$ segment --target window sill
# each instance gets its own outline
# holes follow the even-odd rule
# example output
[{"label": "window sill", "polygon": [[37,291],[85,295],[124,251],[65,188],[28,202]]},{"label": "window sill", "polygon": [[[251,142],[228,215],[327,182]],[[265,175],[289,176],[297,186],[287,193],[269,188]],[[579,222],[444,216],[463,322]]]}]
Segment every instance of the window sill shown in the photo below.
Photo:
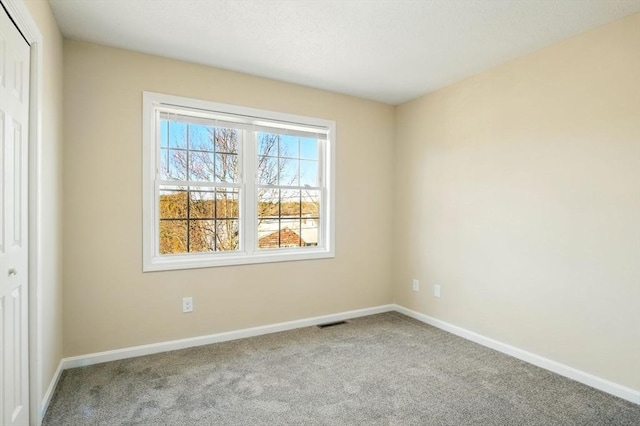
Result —
[{"label": "window sill", "polygon": [[213,256],[204,254],[200,255],[194,254],[186,255],[158,256],[151,259],[145,259],[143,265],[143,272],[148,272],[178,270],[243,265],[268,263],[307,260],[331,258],[335,257],[335,253],[331,250],[320,248],[313,249],[305,249],[304,252],[288,250],[284,249],[272,252],[256,254],[239,253],[221,254]]}]

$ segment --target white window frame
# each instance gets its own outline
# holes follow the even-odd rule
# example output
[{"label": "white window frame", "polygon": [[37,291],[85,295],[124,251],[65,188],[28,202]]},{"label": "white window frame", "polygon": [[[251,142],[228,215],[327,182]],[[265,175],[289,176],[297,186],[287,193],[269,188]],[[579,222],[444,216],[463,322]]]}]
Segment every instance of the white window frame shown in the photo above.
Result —
[{"label": "white window frame", "polygon": [[[335,148],[336,128],[335,121],[194,99],[145,91],[143,98],[143,272],[225,266],[316,259],[335,257]],[[257,182],[255,177],[256,145],[254,136],[256,132],[244,131],[240,148],[241,170],[239,181],[240,192],[239,225],[241,238],[239,250],[231,252],[192,253],[164,255],[159,255],[159,193],[160,179],[158,166],[160,155],[159,130],[159,113],[168,109],[199,112],[212,117],[222,116],[227,120],[236,120],[246,126],[273,126],[277,129],[310,129],[326,135],[326,141],[320,144],[320,179],[321,195],[318,246],[310,247],[283,248],[258,250],[256,195]]]}]

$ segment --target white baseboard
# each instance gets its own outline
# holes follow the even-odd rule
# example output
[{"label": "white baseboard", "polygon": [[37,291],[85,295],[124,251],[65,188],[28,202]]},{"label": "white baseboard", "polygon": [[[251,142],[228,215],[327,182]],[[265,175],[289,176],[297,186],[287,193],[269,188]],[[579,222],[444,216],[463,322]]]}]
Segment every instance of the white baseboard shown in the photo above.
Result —
[{"label": "white baseboard", "polygon": [[574,380],[594,388],[640,405],[640,392],[557,362],[507,344],[495,340],[465,329],[398,305],[394,305],[394,310],[415,319],[466,339],[498,351],[555,373]]},{"label": "white baseboard", "polygon": [[63,368],[67,369],[135,357],[205,345],[289,330],[364,316],[387,312],[394,310],[394,305],[383,305],[376,307],[368,308],[321,316],[250,328],[190,338],[152,344],[138,346],[90,354],[62,359]]},{"label": "white baseboard", "polygon": [[45,413],[62,371],[66,369],[170,351],[290,330],[294,329],[392,311],[396,311],[430,325],[537,366],[605,392],[640,405],[640,392],[631,389],[582,371],[465,329],[395,304],[381,306],[298,320],[196,337],[114,350],[62,359],[43,400],[41,412]]},{"label": "white baseboard", "polygon": [[57,368],[43,397],[42,401],[38,410],[38,415],[37,424],[40,425],[43,420],[61,376],[65,368],[64,365],[64,358],[59,363]]}]

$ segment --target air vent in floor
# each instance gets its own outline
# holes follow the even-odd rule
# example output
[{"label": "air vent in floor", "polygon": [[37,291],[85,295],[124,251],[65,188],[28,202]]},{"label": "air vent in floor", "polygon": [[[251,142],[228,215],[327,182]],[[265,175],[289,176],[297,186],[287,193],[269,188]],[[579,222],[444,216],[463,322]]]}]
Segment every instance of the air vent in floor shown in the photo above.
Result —
[{"label": "air vent in floor", "polygon": [[338,321],[334,322],[328,323],[318,325],[318,328],[325,328],[332,327],[344,324],[348,324],[347,323],[346,321]]}]

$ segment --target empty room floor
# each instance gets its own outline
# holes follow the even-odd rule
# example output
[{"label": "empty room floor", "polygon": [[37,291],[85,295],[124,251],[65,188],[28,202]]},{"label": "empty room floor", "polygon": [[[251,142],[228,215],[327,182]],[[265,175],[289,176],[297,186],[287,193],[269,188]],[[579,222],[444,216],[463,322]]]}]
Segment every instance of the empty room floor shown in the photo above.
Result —
[{"label": "empty room floor", "polygon": [[414,320],[398,313],[392,312],[349,320],[346,324],[323,328],[312,327],[67,370],[63,373],[45,418],[43,425],[415,425],[640,425],[640,406],[607,394]]}]

